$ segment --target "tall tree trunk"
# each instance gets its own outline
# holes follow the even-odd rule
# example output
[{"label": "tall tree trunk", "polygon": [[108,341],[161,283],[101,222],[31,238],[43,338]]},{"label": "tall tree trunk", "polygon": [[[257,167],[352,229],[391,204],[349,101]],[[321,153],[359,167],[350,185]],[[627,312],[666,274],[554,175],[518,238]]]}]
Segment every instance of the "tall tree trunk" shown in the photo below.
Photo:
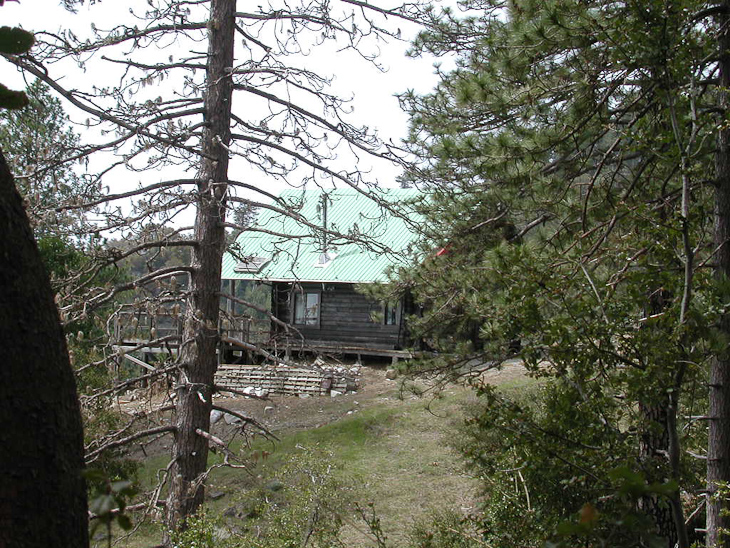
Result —
[{"label": "tall tree trunk", "polygon": [[[643,423],[639,446],[639,458],[648,482],[662,482],[666,476],[666,455],[668,451],[669,441],[667,426],[668,407],[662,403],[650,405],[639,402],[639,409],[643,419]],[[671,509],[666,500],[655,496],[644,496],[639,501],[639,509],[652,519],[655,525],[656,534],[667,541],[665,545],[669,548],[674,548],[677,538]]]},{"label": "tall tree trunk", "polygon": [[214,376],[217,366],[216,351],[219,337],[218,328],[222,257],[225,244],[225,208],[228,174],[228,152],[226,148],[230,141],[230,117],[233,86],[231,76],[233,62],[236,0],[212,0],[208,28],[209,39],[205,102],[205,126],[202,147],[203,155],[199,172],[198,199],[195,232],[197,244],[193,251],[190,300],[188,304],[181,353],[181,367],[176,386],[176,428],[167,509],[167,526],[171,529],[184,527],[186,517],[194,513],[203,501],[205,472],[207,468],[208,441],[195,431],[209,431]]},{"label": "tall tree trunk", "polygon": [[[679,372],[673,380],[671,395],[667,396],[669,392],[663,384],[656,387],[655,391],[663,395],[652,401],[639,400],[638,407],[642,419],[641,434],[639,440],[639,460],[647,481],[661,483],[671,479],[680,484],[679,457],[680,448],[676,422],[678,404],[682,383],[683,373]],[[689,546],[688,536],[683,513],[679,488],[667,497],[645,496],[639,499],[639,509],[654,521],[656,535],[663,539],[667,548],[685,548]],[[648,306],[644,312],[647,316],[660,314],[665,311],[672,300],[672,295],[660,287],[651,292]],[[688,258],[690,273],[692,259]],[[688,285],[691,280],[686,277],[685,281]],[[686,305],[683,300],[683,310]],[[650,328],[644,325],[643,329]]]},{"label": "tall tree trunk", "polygon": [[4,158],[0,152],[0,335],[2,362],[0,369],[0,502],[0,547],[88,547],[88,518],[86,488],[82,473],[84,462],[83,431],[75,383],[62,330],[49,281],[19,196]]},{"label": "tall tree trunk", "polygon": [[[730,510],[730,506],[714,497],[719,483],[730,483],[730,354],[727,349],[712,360],[710,372],[709,395],[709,429],[707,471],[707,547],[730,547],[730,537],[726,534],[721,537],[720,529],[730,530],[730,517],[722,515],[722,510]],[[720,121],[717,140],[715,215],[715,241],[718,248],[716,274],[717,281],[726,287],[730,276],[730,131],[727,126],[727,117],[730,105],[730,29],[730,2],[721,2],[722,12],[718,17],[719,29],[718,43],[720,64],[719,104],[724,114]],[[724,313],[719,322],[719,330],[730,340],[730,315]]]}]

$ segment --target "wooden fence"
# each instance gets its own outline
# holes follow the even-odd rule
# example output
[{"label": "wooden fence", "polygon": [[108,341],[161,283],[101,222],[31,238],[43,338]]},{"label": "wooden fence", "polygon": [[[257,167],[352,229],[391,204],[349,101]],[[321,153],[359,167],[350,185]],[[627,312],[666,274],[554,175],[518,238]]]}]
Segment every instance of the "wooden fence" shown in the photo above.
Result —
[{"label": "wooden fence", "polygon": [[[136,344],[171,336],[181,337],[184,317],[184,309],[177,303],[152,307],[139,307],[132,305],[124,305],[114,314],[114,339],[117,344],[131,343]],[[253,344],[263,344],[269,341],[271,334],[271,328],[269,319],[263,320],[246,315],[233,317],[227,314],[221,314],[219,328],[222,335],[244,341]],[[175,348],[178,342],[169,344]]]}]

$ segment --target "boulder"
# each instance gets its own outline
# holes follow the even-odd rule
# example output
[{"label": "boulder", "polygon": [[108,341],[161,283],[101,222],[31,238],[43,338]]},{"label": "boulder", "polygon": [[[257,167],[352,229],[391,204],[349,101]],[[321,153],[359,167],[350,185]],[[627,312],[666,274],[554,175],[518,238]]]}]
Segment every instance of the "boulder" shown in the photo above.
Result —
[{"label": "boulder", "polygon": [[211,425],[213,425],[220,421],[221,418],[223,418],[223,412],[222,412],[218,410],[212,410],[210,414],[210,421]]},{"label": "boulder", "polygon": [[239,418],[235,416],[228,413],[224,413],[224,420],[227,424],[232,425],[230,424],[237,425],[242,425],[243,421]]}]

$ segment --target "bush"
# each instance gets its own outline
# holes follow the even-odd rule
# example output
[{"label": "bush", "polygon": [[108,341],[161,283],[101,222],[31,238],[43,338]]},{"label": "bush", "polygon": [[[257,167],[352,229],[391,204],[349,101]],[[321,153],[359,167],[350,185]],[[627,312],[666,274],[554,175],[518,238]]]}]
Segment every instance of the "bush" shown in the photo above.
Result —
[{"label": "bush", "polygon": [[186,522],[187,526],[184,530],[173,532],[170,535],[172,542],[173,548],[223,548],[224,544],[215,538],[216,521],[208,517],[204,511],[199,514],[189,517]]},{"label": "bush", "polygon": [[342,521],[341,515],[351,504],[350,490],[346,486],[332,477],[332,466],[331,455],[322,451],[304,450],[301,455],[294,458],[271,478],[261,478],[260,485],[249,492],[238,508],[238,517],[241,521],[229,519],[226,524],[238,534],[234,542],[238,548],[298,548],[304,544],[311,548],[329,548],[343,545],[339,538]]},{"label": "bush", "polygon": [[453,511],[443,510],[432,514],[426,519],[416,523],[411,533],[410,538],[411,545],[415,548],[470,548],[481,541],[481,534],[472,517],[465,517]]}]

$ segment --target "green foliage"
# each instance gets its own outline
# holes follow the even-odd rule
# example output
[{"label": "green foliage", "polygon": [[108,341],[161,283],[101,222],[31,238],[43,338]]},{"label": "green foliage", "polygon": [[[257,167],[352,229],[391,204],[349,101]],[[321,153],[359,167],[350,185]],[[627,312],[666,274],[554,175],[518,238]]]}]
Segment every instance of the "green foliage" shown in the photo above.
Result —
[{"label": "green foliage", "polygon": [[[85,474],[91,511],[101,517],[92,524],[92,533],[100,525],[104,525],[109,532],[115,520],[125,531],[130,518],[124,515],[124,510],[129,501],[136,495],[139,487],[139,472],[142,465],[138,460],[127,458],[118,451],[111,450],[104,452],[88,465]],[[85,445],[92,451],[97,447],[98,440],[104,440],[108,434],[119,430],[126,424],[126,420],[111,404],[111,399],[107,397],[97,397],[86,400],[83,406],[84,432]],[[108,376],[98,369],[90,368],[77,378],[81,393],[89,393],[98,388],[109,386],[110,382]]]},{"label": "green foliage", "polygon": [[[120,273],[115,267],[98,267],[94,258],[103,251],[98,238],[84,236],[89,231],[84,209],[66,207],[97,196],[101,189],[77,172],[77,166],[67,161],[80,147],[79,137],[71,128],[60,101],[52,94],[48,86],[36,79],[26,90],[29,101],[28,107],[18,111],[0,111],[0,145],[15,176],[19,192],[23,195],[26,207],[43,261],[49,275],[60,309],[72,303],[84,302],[89,286],[105,286],[120,278]],[[106,337],[106,310],[99,310],[92,314],[82,314],[73,322],[63,315],[72,365],[81,365],[100,359],[98,348]],[[88,371],[79,380],[79,387],[83,390],[89,387],[99,388],[106,377],[106,372]]]},{"label": "green foliage", "polygon": [[323,548],[343,545],[338,538],[342,522],[342,516],[351,502],[348,498],[349,489],[332,477],[332,457],[320,451],[314,450],[305,452],[293,459],[279,471],[274,479],[247,494],[246,504],[248,519],[237,545],[255,548],[298,548],[303,545]]},{"label": "green foliage", "polygon": [[[428,518],[416,523],[411,533],[410,545],[416,548],[470,548],[483,543],[481,536],[475,526],[474,520],[466,518],[447,508],[431,513]],[[526,547],[527,545],[519,544]]]},{"label": "green foliage", "polygon": [[[636,509],[639,501],[655,500],[665,508],[679,485],[665,479],[666,472],[657,472],[651,463],[637,461],[634,438],[636,433],[627,429],[609,430],[606,423],[611,416],[605,407],[576,406],[576,397],[555,382],[546,382],[531,388],[522,387],[514,390],[485,390],[455,442],[455,446],[466,456],[474,474],[482,479],[484,502],[480,513],[472,517],[470,525],[480,531],[480,537],[487,545],[496,547],[523,546],[540,546],[554,539],[561,546],[575,545],[577,539],[587,538],[601,546],[653,546],[658,543],[650,517]],[[699,488],[701,484],[701,469],[694,476],[688,471],[682,480]]]},{"label": "green foliage", "polygon": [[[77,172],[76,166],[66,160],[80,148],[78,135],[70,128],[68,119],[58,99],[52,95],[48,87],[36,79],[26,90],[29,101],[28,108],[17,111],[0,111],[0,145],[16,178],[18,189],[24,198],[25,204],[44,263],[49,274],[60,308],[74,300],[83,299],[81,295],[88,285],[102,285],[110,283],[118,274],[114,268],[96,268],[93,257],[101,251],[99,239],[84,236],[89,232],[84,210],[73,206],[82,201],[92,199],[100,192],[98,185],[92,184]],[[80,359],[90,354],[94,340],[104,329],[97,320],[88,317],[66,328],[75,335],[80,331],[85,334],[85,343],[72,345],[73,357]]]},{"label": "green foliage", "polygon": [[29,51],[33,45],[35,40],[32,34],[19,28],[13,28],[3,25],[0,29],[0,52],[5,54],[18,55]]},{"label": "green foliage", "polygon": [[83,255],[77,248],[67,241],[57,236],[38,237],[37,244],[44,264],[49,274],[52,278],[61,279],[68,277],[71,273],[78,269],[84,261]]},{"label": "green foliage", "polygon": [[122,530],[127,531],[132,528],[132,521],[129,515],[124,512],[130,499],[136,495],[137,491],[134,482],[110,475],[101,468],[95,467],[86,469],[84,474],[91,492],[89,499],[89,510],[95,517],[91,525],[90,532],[92,537],[99,527],[104,527],[109,546],[111,546],[112,527],[115,522]]},{"label": "green foliage", "polygon": [[16,178],[19,190],[25,199],[26,206],[36,237],[55,237],[77,245],[85,225],[82,211],[74,208],[63,210],[63,206],[96,196],[100,189],[77,174],[75,166],[66,159],[79,150],[79,136],[70,128],[68,120],[59,100],[52,95],[48,86],[37,80],[26,88],[29,103],[27,108],[21,110],[0,112],[0,145]]},{"label": "green foliage", "polygon": [[666,541],[654,533],[655,526],[646,514],[642,513],[636,509],[642,499],[658,497],[668,499],[677,488],[675,483],[647,483],[642,475],[631,470],[626,466],[609,471],[609,477],[612,483],[613,500],[612,513],[600,511],[595,503],[588,502],[583,505],[574,517],[559,524],[555,535],[556,541],[546,543],[547,548],[567,548],[578,543],[591,543],[589,545],[611,547],[616,546],[658,548],[666,546]]},{"label": "green foliage", "polygon": [[[476,518],[483,532],[483,539],[496,547],[519,546],[540,546],[546,539],[549,531],[568,515],[569,509],[575,507],[586,495],[592,478],[576,475],[563,459],[562,434],[545,432],[541,437],[541,422],[548,415],[540,395],[546,390],[542,385],[518,390],[510,397],[492,390],[484,392],[482,406],[474,408],[460,436],[456,438],[456,446],[466,457],[475,474],[483,480],[483,495],[484,503],[481,516]],[[570,479],[565,482],[566,468]]]},{"label": "green foliage", "polygon": [[[34,43],[34,38],[33,34],[19,28],[13,28],[3,25],[0,29],[0,53],[15,55],[25,53],[30,50]],[[28,98],[24,92],[11,90],[4,85],[0,83],[0,109],[5,109],[14,110],[21,109],[29,104]]]},{"label": "green foliage", "polygon": [[24,92],[11,90],[4,85],[0,83],[0,108],[11,110],[18,110],[26,107],[29,103],[28,97]]},{"label": "green foliage", "polygon": [[298,548],[305,545],[315,548],[329,548],[343,545],[339,538],[343,516],[353,511],[354,506],[351,487],[336,478],[337,474],[333,467],[332,455],[320,448],[304,449],[300,446],[295,455],[279,467],[263,466],[252,487],[238,491],[230,501],[235,502],[220,516],[214,517],[213,508],[208,506],[203,513],[188,518],[185,528],[171,533],[172,544],[177,548]]},{"label": "green foliage", "polygon": [[[636,3],[522,0],[514,2],[463,2],[466,18],[446,11],[414,43],[414,53],[459,51],[455,70],[442,73],[437,90],[425,96],[405,95],[403,101],[411,116],[411,148],[422,160],[406,177],[431,191],[423,209],[427,238],[422,242],[423,260],[398,274],[400,286],[410,289],[425,314],[410,321],[414,334],[440,355],[417,366],[459,374],[472,367],[502,361],[518,352],[534,376],[548,379],[535,402],[515,402],[492,390],[483,391],[484,411],[474,415],[463,450],[483,474],[492,505],[484,510],[489,530],[517,535],[510,544],[527,546],[548,538],[555,528],[591,501],[609,524],[620,524],[625,508],[610,471],[629,468],[649,486],[674,485],[668,497],[678,503],[680,490],[691,493],[701,487],[700,469],[679,451],[667,459],[672,437],[679,446],[696,446],[700,428],[682,429],[683,406],[701,399],[705,365],[713,350],[723,345],[712,329],[720,307],[719,286],[700,265],[711,261],[713,194],[705,182],[714,178],[714,95],[704,80],[716,41],[714,24],[691,19],[705,4],[691,0],[673,0]],[[673,528],[650,503],[641,503],[663,537],[673,535]],[[596,537],[614,538],[608,525],[596,528]],[[648,490],[638,495],[644,502],[658,493]],[[627,539],[636,530],[625,522]],[[532,517],[524,528],[519,516]]]},{"label": "green foliage", "polygon": [[[163,268],[190,264],[191,256],[191,246],[166,246],[162,245],[158,248],[145,249],[130,255],[120,262],[122,267],[126,269],[133,278],[144,276],[152,272]],[[121,240],[109,242],[111,246],[123,252],[136,247],[142,243],[158,241],[160,242],[181,240],[180,235],[172,228],[157,223],[148,223],[134,241]],[[182,283],[180,289],[185,288]],[[159,292],[159,287],[155,290]]]},{"label": "green foliage", "polygon": [[181,530],[171,532],[170,536],[173,548],[221,548],[228,543],[223,543],[215,537],[215,530],[217,521],[207,516],[206,512],[202,512],[198,514],[188,517],[186,521],[186,527]]}]

